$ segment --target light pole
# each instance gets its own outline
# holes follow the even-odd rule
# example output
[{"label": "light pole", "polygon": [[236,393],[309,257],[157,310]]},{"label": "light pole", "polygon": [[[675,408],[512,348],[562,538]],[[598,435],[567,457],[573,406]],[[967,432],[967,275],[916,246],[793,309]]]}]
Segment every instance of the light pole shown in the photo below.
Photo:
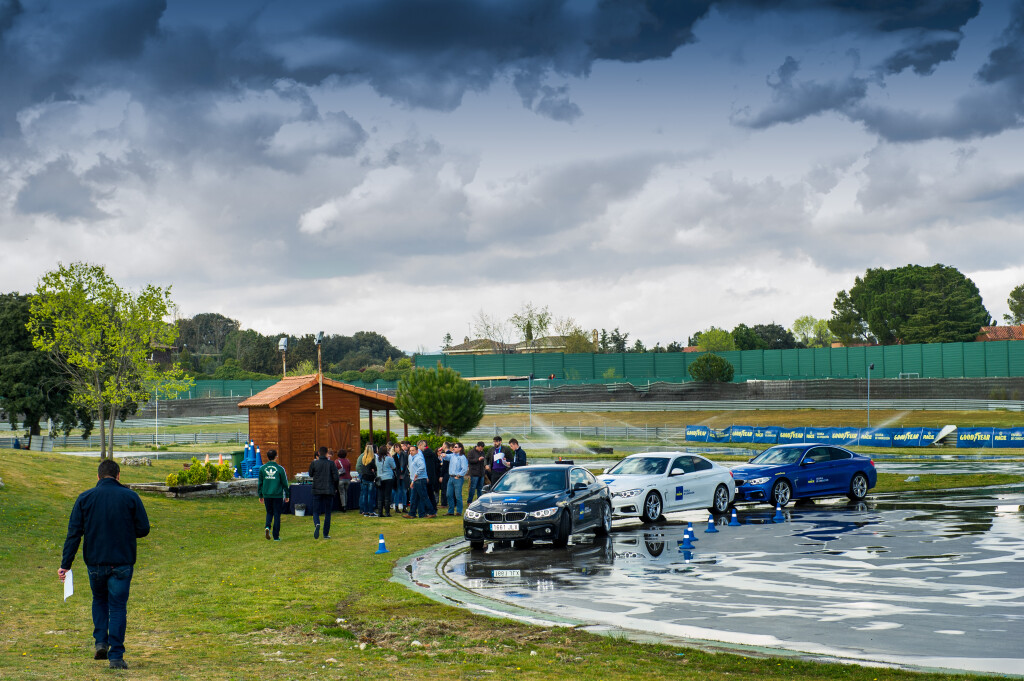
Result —
[{"label": "light pole", "polygon": [[874,368],[874,364],[872,363],[868,365],[867,378],[867,424],[869,429],[871,427],[870,412],[870,382],[871,372]]},{"label": "light pole", "polygon": [[288,337],[283,337],[279,339],[278,348],[281,354],[282,360],[282,367],[283,369],[282,378],[285,378],[287,374],[286,369],[286,354],[288,346]]},{"label": "light pole", "polygon": [[[322,359],[322,343],[324,335],[324,331],[320,331],[314,342],[317,348],[318,358],[318,369],[319,391],[319,398],[320,402],[319,407],[322,411],[323,407],[323,388]],[[371,440],[372,438],[372,432],[371,434]]]}]

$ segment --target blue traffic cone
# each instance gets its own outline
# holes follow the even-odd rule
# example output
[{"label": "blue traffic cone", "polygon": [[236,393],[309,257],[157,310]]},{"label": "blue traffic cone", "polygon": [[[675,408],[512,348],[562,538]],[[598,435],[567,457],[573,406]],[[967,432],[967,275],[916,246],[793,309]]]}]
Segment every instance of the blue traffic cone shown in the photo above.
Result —
[{"label": "blue traffic cone", "polygon": [[732,511],[730,522],[727,524],[730,526],[740,526],[741,524],[738,519],[738,516],[735,507]]},{"label": "blue traffic cone", "polygon": [[685,550],[682,553],[684,560],[684,562],[688,562],[692,560],[693,559],[693,555],[691,551]]},{"label": "blue traffic cone", "polygon": [[776,510],[775,514],[772,519],[774,523],[780,523],[785,521],[785,516],[784,516],[780,505],[777,504]]},{"label": "blue traffic cone", "polygon": [[689,536],[691,541],[695,542],[698,541],[694,531],[692,522],[689,522],[686,529],[685,534]]},{"label": "blue traffic cone", "polygon": [[389,551],[386,547],[384,538],[382,532],[379,536],[379,541],[378,548],[375,554],[389,553]]},{"label": "blue traffic cone", "polygon": [[705,533],[717,533],[718,531],[715,524],[714,514],[709,514],[708,525],[707,530],[706,528]]},{"label": "blue traffic cone", "polygon": [[679,546],[680,551],[694,549],[695,547],[692,543],[690,535],[686,533],[683,540]]}]

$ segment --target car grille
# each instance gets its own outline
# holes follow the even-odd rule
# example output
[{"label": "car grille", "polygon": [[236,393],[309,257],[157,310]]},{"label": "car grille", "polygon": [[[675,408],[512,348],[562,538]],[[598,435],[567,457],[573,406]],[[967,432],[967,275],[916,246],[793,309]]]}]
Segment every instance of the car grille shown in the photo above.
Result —
[{"label": "car grille", "polygon": [[734,482],[736,487],[740,487],[744,485],[745,481],[744,480],[736,479]]},{"label": "car grille", "polygon": [[504,513],[496,512],[491,512],[485,513],[485,519],[489,522],[499,522],[497,523],[508,521],[510,522],[521,521],[526,518],[526,512],[517,512]]}]

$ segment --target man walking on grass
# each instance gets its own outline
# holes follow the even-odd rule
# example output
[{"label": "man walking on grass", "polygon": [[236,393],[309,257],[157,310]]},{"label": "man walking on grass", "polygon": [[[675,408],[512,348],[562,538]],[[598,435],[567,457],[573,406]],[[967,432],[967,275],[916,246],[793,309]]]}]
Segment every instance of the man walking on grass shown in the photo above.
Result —
[{"label": "man walking on grass", "polygon": [[149,520],[139,495],[119,483],[120,466],[109,458],[99,464],[97,485],[77,497],[70,518],[58,578],[63,583],[84,536],[83,556],[93,597],[92,606],[95,645],[94,660],[109,659],[110,669],[128,669],[124,659],[124,641],[127,617],[127,604],[136,556],[137,538],[145,537],[150,531]]},{"label": "man walking on grass", "polygon": [[260,501],[264,503],[266,510],[265,535],[267,540],[271,539],[271,528],[274,541],[280,541],[280,519],[283,505],[289,501],[288,493],[289,485],[285,469],[276,462],[277,452],[274,448],[267,452],[268,462],[259,469],[257,490]]},{"label": "man walking on grass", "polygon": [[330,539],[331,516],[334,499],[337,495],[338,483],[338,470],[334,463],[327,459],[327,446],[320,446],[317,457],[311,464],[308,473],[313,482],[312,486],[314,513],[314,539],[318,539],[320,535],[320,515],[324,515],[323,535],[324,539]]}]

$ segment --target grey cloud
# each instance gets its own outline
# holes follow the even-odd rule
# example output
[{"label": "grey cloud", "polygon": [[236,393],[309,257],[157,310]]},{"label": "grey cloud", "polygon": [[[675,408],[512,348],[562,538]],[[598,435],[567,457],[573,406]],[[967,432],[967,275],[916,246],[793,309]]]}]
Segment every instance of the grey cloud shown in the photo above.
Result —
[{"label": "grey cloud", "polygon": [[773,92],[772,103],[755,115],[733,117],[737,123],[751,128],[762,129],[781,123],[793,123],[830,110],[844,110],[863,99],[867,92],[867,80],[851,76],[843,80],[825,83],[811,81],[797,82],[795,78],[800,64],[792,57],[788,57],[777,70],[775,79],[768,78],[768,84]]},{"label": "grey cloud", "polygon": [[899,51],[884,61],[880,68],[887,75],[899,73],[909,68],[919,75],[931,75],[939,63],[953,59],[960,45],[960,37],[954,38],[931,40],[926,40],[912,46]]},{"label": "grey cloud", "polygon": [[568,98],[568,86],[555,87],[543,84],[539,72],[519,72],[514,79],[514,85],[522,100],[525,107],[554,120],[572,122],[582,115],[580,108]]},{"label": "grey cloud", "polygon": [[95,192],[75,173],[71,160],[65,156],[48,164],[40,171],[28,177],[15,202],[15,209],[22,213],[50,214],[61,220],[67,221],[76,219],[99,220],[110,216],[98,208],[95,202]]},{"label": "grey cloud", "polygon": [[121,183],[127,180],[136,179],[149,183],[156,179],[155,170],[142,152],[134,149],[128,151],[123,158],[115,159],[103,153],[99,154],[98,161],[82,174],[82,178],[88,182],[103,185],[113,185]]}]

